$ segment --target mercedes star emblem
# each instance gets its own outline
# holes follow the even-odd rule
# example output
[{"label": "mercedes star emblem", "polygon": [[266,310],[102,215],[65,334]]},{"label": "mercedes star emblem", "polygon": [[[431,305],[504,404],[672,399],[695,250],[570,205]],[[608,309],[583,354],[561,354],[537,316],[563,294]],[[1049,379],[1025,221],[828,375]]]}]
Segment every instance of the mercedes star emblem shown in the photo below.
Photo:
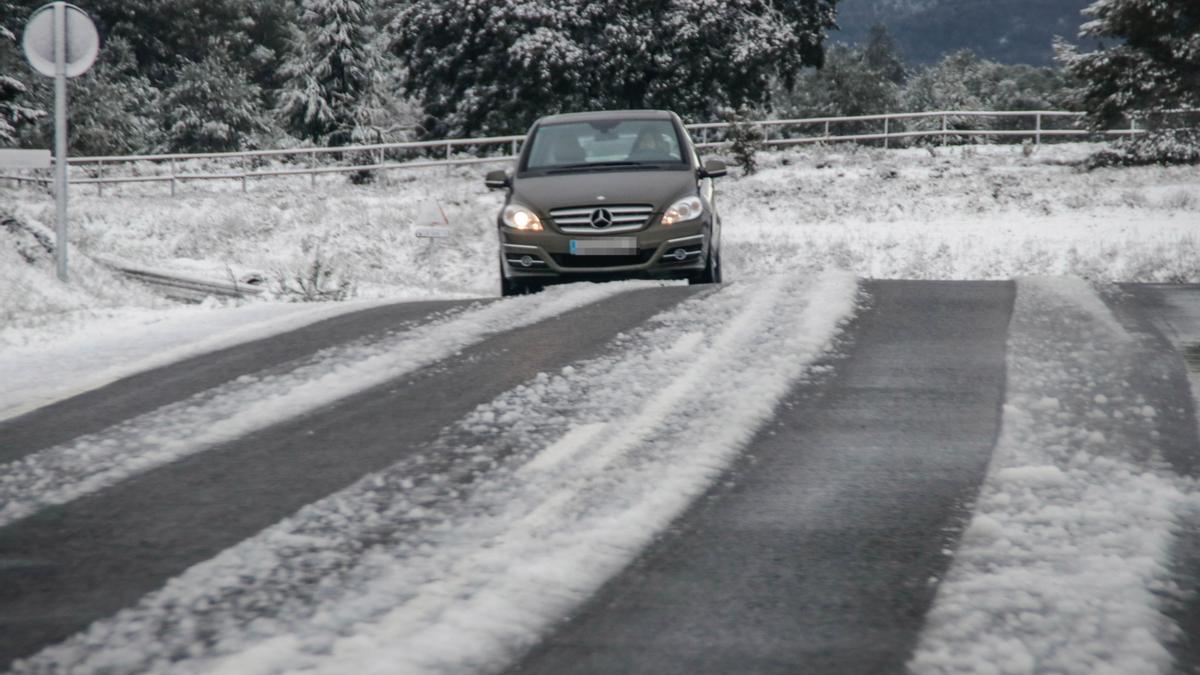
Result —
[{"label": "mercedes star emblem", "polygon": [[600,229],[609,227],[613,222],[613,216],[609,210],[602,208],[598,208],[593,211],[591,215],[591,225],[595,228]]}]

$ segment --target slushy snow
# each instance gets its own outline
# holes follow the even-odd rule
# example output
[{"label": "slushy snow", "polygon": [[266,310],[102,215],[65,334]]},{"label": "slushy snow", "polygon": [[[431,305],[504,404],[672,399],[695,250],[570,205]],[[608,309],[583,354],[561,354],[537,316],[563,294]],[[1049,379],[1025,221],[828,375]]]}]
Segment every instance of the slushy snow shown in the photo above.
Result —
[{"label": "slushy snow", "polygon": [[917,673],[1169,673],[1173,664],[1166,645],[1177,629],[1161,612],[1161,596],[1171,589],[1168,552],[1177,518],[1197,505],[1195,485],[1166,468],[1158,451],[1155,408],[1130,386],[1139,365],[1138,336],[1128,332],[1086,282],[1075,279],[1020,279],[1008,346],[1008,388],[1000,437],[973,518],[938,594],[910,669]]}]

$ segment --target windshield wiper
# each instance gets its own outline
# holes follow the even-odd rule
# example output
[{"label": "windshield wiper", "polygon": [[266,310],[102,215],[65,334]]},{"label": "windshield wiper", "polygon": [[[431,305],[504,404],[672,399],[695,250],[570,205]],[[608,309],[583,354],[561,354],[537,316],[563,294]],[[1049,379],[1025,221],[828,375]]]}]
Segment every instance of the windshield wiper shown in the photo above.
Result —
[{"label": "windshield wiper", "polygon": [[547,167],[548,173],[554,173],[562,171],[571,171],[583,169],[604,169],[641,168],[654,169],[660,168],[657,164],[627,161],[610,161],[608,162],[601,162],[581,163]]}]

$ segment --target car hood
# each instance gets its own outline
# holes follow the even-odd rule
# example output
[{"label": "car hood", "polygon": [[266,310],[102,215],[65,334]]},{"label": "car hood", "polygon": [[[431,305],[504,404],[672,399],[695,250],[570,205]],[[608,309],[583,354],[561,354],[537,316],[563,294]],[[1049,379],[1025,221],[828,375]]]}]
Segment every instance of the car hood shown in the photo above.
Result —
[{"label": "car hood", "polygon": [[544,212],[557,208],[609,204],[652,204],[657,211],[666,208],[669,201],[696,187],[696,174],[687,170],[641,170],[637,171],[596,171],[520,178],[514,181],[513,201]]}]

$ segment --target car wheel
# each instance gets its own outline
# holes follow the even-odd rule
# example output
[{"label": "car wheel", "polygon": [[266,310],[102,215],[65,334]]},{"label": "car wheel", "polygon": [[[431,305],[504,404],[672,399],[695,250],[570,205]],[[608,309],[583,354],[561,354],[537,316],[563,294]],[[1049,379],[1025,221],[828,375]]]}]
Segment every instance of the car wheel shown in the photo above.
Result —
[{"label": "car wheel", "polygon": [[523,294],[523,290],[518,283],[501,276],[500,283],[502,297],[507,297],[519,295]]},{"label": "car wheel", "polygon": [[720,257],[719,253],[710,252],[704,269],[689,277],[689,285],[721,283],[721,274]]},{"label": "car wheel", "polygon": [[544,285],[538,282],[510,280],[501,276],[501,296],[506,297],[533,294],[541,291]]}]

